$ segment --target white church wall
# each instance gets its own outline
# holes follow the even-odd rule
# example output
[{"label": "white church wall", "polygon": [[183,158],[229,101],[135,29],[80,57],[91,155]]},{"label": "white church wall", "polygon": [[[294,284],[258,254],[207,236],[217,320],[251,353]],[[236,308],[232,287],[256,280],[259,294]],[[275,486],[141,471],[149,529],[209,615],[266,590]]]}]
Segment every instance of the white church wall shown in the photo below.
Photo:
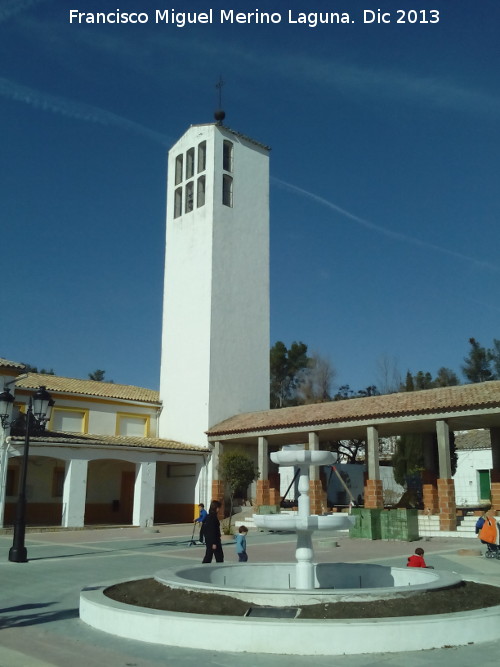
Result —
[{"label": "white church wall", "polygon": [[186,155],[187,150],[203,141],[207,142],[207,166],[213,163],[213,137],[206,127],[190,129],[171,150],[169,155],[167,205],[167,225],[163,314],[162,354],[160,392],[164,407],[160,419],[160,436],[188,443],[198,443],[201,433],[207,428],[210,345],[211,270],[212,240],[211,212],[213,204],[213,170],[206,169],[206,193],[205,206],[174,218],[174,193],[177,187],[173,179],[176,156]]},{"label": "white church wall", "polygon": [[[269,408],[269,354],[270,342],[269,319],[269,162],[267,152],[237,137],[222,131],[234,147],[234,206],[231,208],[215,202],[214,209],[218,224],[214,224],[211,361],[209,427],[234,414]],[[222,189],[222,171],[215,170],[215,192]],[[222,162],[222,142],[216,144],[215,164]]]},{"label": "white church wall", "polygon": [[455,485],[455,494],[457,505],[461,507],[476,506],[480,503],[479,480],[479,470],[492,470],[492,454],[491,449],[463,449],[457,451],[457,469],[453,478]]},{"label": "white church wall", "polygon": [[[268,354],[269,348],[269,315],[268,160],[266,151],[213,124],[191,127],[170,151],[167,202],[167,235],[160,393],[164,405],[160,420],[160,436],[191,444],[206,444],[206,428],[235,413],[267,408],[269,380]],[[175,215],[175,190],[182,187],[185,194],[186,178],[180,185],[174,182],[176,156],[185,156],[190,148],[197,148],[202,141],[206,141],[205,204],[190,211]],[[222,204],[222,144],[226,137],[232,141],[234,149],[234,172],[233,207]]]}]

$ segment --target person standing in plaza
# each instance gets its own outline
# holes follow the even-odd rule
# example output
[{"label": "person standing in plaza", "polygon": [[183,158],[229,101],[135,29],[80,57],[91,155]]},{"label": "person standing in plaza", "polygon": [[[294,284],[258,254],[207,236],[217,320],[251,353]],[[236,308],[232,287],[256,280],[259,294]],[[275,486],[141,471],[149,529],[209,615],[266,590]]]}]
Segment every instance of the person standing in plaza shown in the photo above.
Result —
[{"label": "person standing in plaza", "polygon": [[203,503],[200,503],[198,507],[199,507],[199,514],[198,518],[193,522],[200,523],[199,543],[204,544],[204,523],[206,519],[208,514]]},{"label": "person standing in plaza", "polygon": [[204,535],[206,547],[206,552],[204,557],[202,563],[211,563],[214,556],[216,561],[217,562],[224,562],[224,556],[222,548],[221,539],[220,522],[218,516],[218,512],[221,507],[221,503],[217,500],[213,500],[210,505],[208,513],[204,523]]}]

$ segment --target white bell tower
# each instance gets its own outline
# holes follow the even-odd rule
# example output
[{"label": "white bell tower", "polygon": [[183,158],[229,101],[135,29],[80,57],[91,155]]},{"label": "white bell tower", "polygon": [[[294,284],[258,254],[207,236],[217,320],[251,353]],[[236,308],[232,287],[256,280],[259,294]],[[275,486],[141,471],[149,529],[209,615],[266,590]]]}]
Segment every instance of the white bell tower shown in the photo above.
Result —
[{"label": "white bell tower", "polygon": [[191,126],[169,152],[167,192],[167,228],[160,391],[163,407],[160,419],[160,437],[191,444],[206,444],[205,431],[215,424],[235,414],[269,408],[269,358],[270,336],[269,273],[269,148],[225,127],[219,122]]}]

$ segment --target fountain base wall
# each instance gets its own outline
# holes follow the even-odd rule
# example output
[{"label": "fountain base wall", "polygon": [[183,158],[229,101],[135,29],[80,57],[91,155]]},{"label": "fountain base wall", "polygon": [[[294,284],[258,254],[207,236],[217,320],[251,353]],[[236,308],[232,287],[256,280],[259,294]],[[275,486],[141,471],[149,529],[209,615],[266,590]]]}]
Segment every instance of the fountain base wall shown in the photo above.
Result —
[{"label": "fountain base wall", "polygon": [[211,651],[215,646],[234,652],[291,655],[332,655],[401,652],[464,645],[481,641],[495,641],[500,639],[500,606],[451,614],[391,618],[331,620],[290,620],[217,616],[168,612],[131,606],[114,601],[104,595],[104,589],[119,582],[110,582],[106,584],[89,586],[80,595],[80,619],[92,627],[120,637],[163,645],[206,650],[208,636]]},{"label": "fountain base wall", "polygon": [[462,580],[457,574],[429,569],[391,567],[372,564],[328,563],[314,565],[315,588],[298,591],[295,587],[296,563],[260,563],[254,564],[246,563],[174,568],[159,571],[154,575],[157,581],[170,587],[196,591],[203,591],[226,595],[254,604],[274,606],[288,606],[314,604],[322,602],[368,601],[393,597],[403,597],[427,591],[453,587],[459,585]]}]

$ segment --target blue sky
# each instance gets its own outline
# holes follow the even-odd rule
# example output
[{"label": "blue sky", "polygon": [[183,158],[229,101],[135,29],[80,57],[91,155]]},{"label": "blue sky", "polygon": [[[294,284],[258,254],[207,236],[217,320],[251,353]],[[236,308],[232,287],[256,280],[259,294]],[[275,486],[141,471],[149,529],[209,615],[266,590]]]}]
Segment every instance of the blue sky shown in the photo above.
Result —
[{"label": "blue sky", "polygon": [[[178,5],[146,0],[125,1],[3,0],[0,9],[0,100],[2,135],[0,154],[0,212],[2,224],[1,356],[55,369],[58,375],[82,377],[99,367],[115,382],[158,388],[159,378],[167,150],[191,123],[211,122],[217,102],[215,83],[222,74],[226,125],[271,146],[271,340],[300,340],[331,361],[337,372],[336,385],[349,384],[354,389],[381,383],[381,362],[406,370],[436,372],[441,365],[459,372],[471,335],[487,346],[500,337],[499,186],[500,93],[499,4],[497,0],[457,0],[304,2],[218,3],[188,1]],[[155,9],[197,12],[225,9],[281,12],[284,21],[274,25],[193,25],[182,28],[154,23]],[[144,25],[70,25],[68,11],[113,11],[147,11],[152,19]],[[348,11],[354,24],[310,26],[287,23],[289,8],[295,17],[299,12]],[[440,10],[438,24],[396,24],[396,9]],[[391,24],[362,24],[363,9],[391,11]]]}]

